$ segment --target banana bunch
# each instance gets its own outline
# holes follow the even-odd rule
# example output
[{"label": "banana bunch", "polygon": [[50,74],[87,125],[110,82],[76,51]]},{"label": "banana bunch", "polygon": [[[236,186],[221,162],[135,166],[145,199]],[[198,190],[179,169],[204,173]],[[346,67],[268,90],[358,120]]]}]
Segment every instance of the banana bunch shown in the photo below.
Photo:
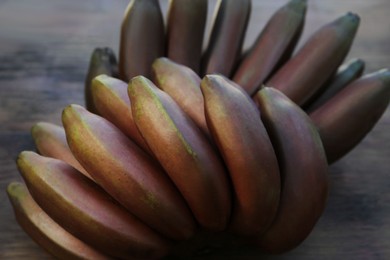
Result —
[{"label": "banana bunch", "polygon": [[62,113],[62,126],[41,122],[34,125],[31,132],[38,152],[24,151],[18,156],[17,165],[25,183],[14,182],[9,185],[7,191],[18,222],[35,241],[50,253],[61,259],[150,259],[173,255],[192,255],[211,245],[232,247],[248,244],[269,253],[283,253],[296,247],[310,234],[326,205],[328,190],[327,166],[345,155],[369,132],[387,108],[390,98],[390,71],[385,69],[362,76],[365,61],[354,59],[342,64],[350,48],[359,25],[359,16],[349,13],[320,28],[294,55],[294,48],[302,32],[306,10],[306,0],[292,0],[275,12],[249,51],[241,52],[251,8],[251,1],[220,0],[208,46],[203,53],[202,47],[208,0],[170,0],[166,33],[158,0],[132,0],[125,13],[122,26],[118,62],[111,48],[98,48],[93,52],[85,86],[86,108],[75,104],[67,106]]}]

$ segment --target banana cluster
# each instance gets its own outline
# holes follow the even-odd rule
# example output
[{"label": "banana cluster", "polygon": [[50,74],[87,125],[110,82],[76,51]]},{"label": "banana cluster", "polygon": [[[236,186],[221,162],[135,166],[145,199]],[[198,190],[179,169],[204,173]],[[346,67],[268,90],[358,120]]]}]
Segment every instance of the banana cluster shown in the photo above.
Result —
[{"label": "banana cluster", "polygon": [[372,128],[386,109],[390,99],[390,72],[385,69],[363,76],[364,62],[358,58],[341,65],[351,46],[359,24],[359,16],[349,13],[322,27],[292,56],[293,51],[302,31],[306,10],[306,0],[292,0],[275,12],[249,51],[242,55],[241,50],[251,8],[251,1],[223,0],[219,2],[208,47],[201,53],[207,13],[207,0],[170,0],[166,34],[158,0],[132,0],[127,8],[121,30],[119,62],[110,48],[98,48],[93,52],[85,86],[86,108],[75,104],[67,106],[62,113],[62,126],[41,122],[33,126],[32,134],[38,153],[27,151],[20,153],[16,163],[25,183],[10,183],[7,191],[18,222],[33,239],[50,253],[61,259],[110,259],[150,259],[178,253],[192,254],[213,243],[226,246],[249,244],[269,253],[283,253],[296,247],[308,236],[323,212],[328,194],[327,166],[349,152]]}]

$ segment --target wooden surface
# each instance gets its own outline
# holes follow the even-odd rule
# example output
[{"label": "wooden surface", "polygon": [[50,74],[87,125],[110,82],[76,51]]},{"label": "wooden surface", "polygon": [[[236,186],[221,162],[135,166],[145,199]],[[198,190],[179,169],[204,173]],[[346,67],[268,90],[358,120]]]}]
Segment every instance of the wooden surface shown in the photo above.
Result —
[{"label": "wooden surface", "polygon": [[[14,180],[20,180],[14,161],[20,151],[34,149],[29,130],[33,123],[41,120],[59,124],[61,110],[69,103],[83,104],[83,82],[88,64],[89,57],[94,47],[109,46],[117,50],[118,46],[119,25],[127,2],[106,0],[22,0],[14,1],[0,0],[0,259],[44,259],[50,257],[35,244],[21,229],[15,222],[12,210],[5,193],[6,184]],[[289,253],[274,259],[390,259],[390,110],[389,108],[374,129],[354,151],[330,167],[331,186],[327,208],[313,232],[301,246]],[[307,23],[301,42],[322,25],[349,11],[358,13],[361,17],[361,25],[349,57],[359,57],[367,62],[366,71],[370,72],[390,65],[390,1],[386,0],[313,0],[309,1]],[[273,11],[286,2],[285,0],[271,1],[254,0],[251,20],[245,45],[249,46]],[[254,249],[245,249],[238,251],[225,251],[220,253],[234,258],[239,255],[251,258],[258,254]],[[165,13],[167,1],[163,1],[162,5]],[[261,256],[268,260],[275,257]]]}]

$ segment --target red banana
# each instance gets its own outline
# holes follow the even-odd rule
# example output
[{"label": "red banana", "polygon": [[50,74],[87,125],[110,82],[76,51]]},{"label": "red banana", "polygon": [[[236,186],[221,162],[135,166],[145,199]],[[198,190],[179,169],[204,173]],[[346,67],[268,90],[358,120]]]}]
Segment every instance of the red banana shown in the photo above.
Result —
[{"label": "red banana", "polygon": [[50,217],[70,233],[94,247],[110,255],[121,258],[137,257],[144,258],[156,258],[165,255],[170,247],[170,243],[155,232],[137,218],[130,214],[116,203],[111,197],[92,181],[84,176],[74,168],[60,160],[44,157],[32,152],[24,152],[20,154],[17,160],[18,167],[33,198]]},{"label": "red banana", "polygon": [[152,77],[157,86],[172,97],[180,107],[197,125],[205,134],[209,136],[209,132],[207,126],[204,113],[204,106],[203,97],[200,88],[200,84],[201,80],[197,74],[188,67],[178,64],[166,58],[159,58],[152,64]]},{"label": "red banana", "polygon": [[271,226],[264,234],[260,234],[256,242],[263,250],[273,253],[281,253],[292,249],[300,244],[310,233],[325,208],[328,188],[327,172],[328,166],[320,137],[313,123],[305,112],[281,92],[273,88],[265,87],[256,94],[255,99],[260,109],[261,117],[268,132],[277,155],[280,169],[282,186],[280,203],[276,217]]},{"label": "red banana", "polygon": [[233,80],[245,90],[250,95],[254,94],[282,61],[285,56],[290,56],[295,46],[298,41],[302,31],[306,12],[306,0],[290,0],[287,4],[282,7],[273,15],[257,38],[255,42],[244,58],[241,62],[237,70],[234,74]]},{"label": "red banana", "polygon": [[318,129],[326,152],[329,163],[333,163],[347,153],[360,142],[373,127],[387,108],[390,98],[390,70],[384,69],[379,71],[369,74],[351,83],[320,107],[309,114],[311,118]]},{"label": "red banana", "polygon": [[206,137],[172,99],[169,95],[154,86],[152,82],[141,76],[137,76],[130,81],[128,91],[132,106],[133,117],[138,128],[153,153],[174,183],[187,202],[196,219],[203,228],[214,231],[223,231],[226,227],[230,216],[231,200],[228,178],[221,160]]},{"label": "red banana", "polygon": [[252,100],[242,89],[222,76],[216,75],[209,75],[204,77],[201,83],[201,88],[204,98],[206,119],[210,131],[229,171],[233,186],[234,193],[231,229],[236,233],[244,235],[254,235],[265,231],[271,223],[276,213],[280,192],[280,181],[278,165],[274,150],[264,127],[261,121],[259,112]]},{"label": "red banana", "polygon": [[96,113],[96,109],[92,99],[91,88],[92,80],[97,76],[103,74],[111,76],[117,76],[118,70],[116,58],[114,53],[112,49],[107,47],[105,48],[95,48],[91,56],[88,70],[85,82],[85,86],[84,90],[86,106],[89,111]]},{"label": "red banana", "polygon": [[313,111],[322,105],[327,101],[338,93],[342,89],[348,85],[353,81],[357,79],[362,75],[365,65],[364,61],[360,59],[351,59],[340,67],[335,76],[331,80],[323,89],[321,93],[307,106],[305,108],[306,111]]},{"label": "red banana", "polygon": [[92,97],[94,101],[96,109],[101,116],[108,120],[121,130],[127,136],[144,150],[150,153],[150,150],[138,130],[133,119],[130,101],[127,92],[127,88],[128,84],[118,79],[104,75],[100,75],[92,81]]},{"label": "red banana", "polygon": [[204,34],[207,16],[208,0],[171,0],[169,5],[167,31],[167,55],[171,60],[184,65],[199,73],[202,51]]},{"label": "red banana", "polygon": [[268,86],[273,87],[281,91],[297,104],[302,106],[309,101],[335,72],[346,56],[350,48],[359,25],[360,19],[356,14],[349,13],[322,27],[309,38],[303,47],[270,78],[266,84]]},{"label": "red banana", "polygon": [[121,28],[119,52],[119,74],[121,79],[127,82],[134,76],[141,75],[150,76],[150,70],[152,62],[157,58],[164,55],[165,49],[165,44],[164,23],[158,0],[131,0],[125,12]]},{"label": "red banana", "polygon": [[7,192],[10,201],[13,207],[16,219],[25,232],[39,245],[52,255],[59,259],[75,259],[106,260],[110,259],[109,257],[104,255],[82,241],[72,235],[60,226],[46,214],[32,198],[24,183],[13,182],[8,185]]},{"label": "red banana", "polygon": [[234,70],[240,56],[245,34],[251,11],[251,0],[243,0],[239,1],[233,0],[219,0],[217,8],[217,12],[214,18],[214,22],[210,38],[207,49],[202,59],[202,74],[219,73],[228,77],[229,77]]},{"label": "red banana", "polygon": [[128,138],[117,128],[105,119],[91,113],[77,105],[70,105],[63,110],[62,118],[69,146],[81,165],[88,171],[95,181],[128,210],[151,227],[172,239],[187,239],[195,233],[195,224],[192,216],[184,200],[171,181],[155,161]]},{"label": "red banana", "polygon": [[69,164],[74,167],[81,172],[86,176],[92,179],[88,172],[84,169],[73,155],[67,143],[65,132],[63,127],[58,126],[50,123],[43,122],[39,122],[34,125],[31,130],[31,133],[38,151],[41,155],[61,160]]}]

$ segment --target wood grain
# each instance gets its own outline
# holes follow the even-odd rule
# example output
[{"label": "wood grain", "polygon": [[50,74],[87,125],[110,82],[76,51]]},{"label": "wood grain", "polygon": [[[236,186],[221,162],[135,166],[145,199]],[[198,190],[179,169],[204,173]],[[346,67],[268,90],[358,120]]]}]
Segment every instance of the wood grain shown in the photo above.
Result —
[{"label": "wood grain", "polygon": [[[14,1],[0,0],[0,218],[0,259],[50,259],[51,257],[42,250],[23,232],[14,219],[12,209],[5,193],[6,184],[14,180],[20,180],[14,161],[20,151],[34,149],[29,132],[32,124],[38,121],[46,121],[59,124],[62,108],[70,103],[84,104],[83,97],[83,83],[91,53],[94,47],[110,46],[117,51],[118,45],[120,21],[127,1],[93,0],[78,1],[74,0],[63,1],[59,0],[24,0]],[[390,259],[390,114],[390,108],[373,130],[358,147],[330,168],[331,187],[326,211],[310,236],[301,246],[287,254],[275,257],[262,255],[254,249],[250,248],[216,250],[209,258],[214,258],[215,254],[233,259],[261,257],[265,259]],[[317,29],[322,25],[349,11],[357,13],[361,16],[361,25],[353,47],[348,57],[357,57],[367,61],[366,72],[371,72],[377,69],[390,66],[390,1],[386,0],[326,0],[309,0],[309,7],[305,29],[300,45]],[[245,44],[248,48],[267,20],[278,7],[287,2],[286,0],[263,1],[253,0],[253,10]],[[162,7],[165,14],[167,9],[167,0],[163,0]],[[209,9],[209,19],[214,9]]]}]

